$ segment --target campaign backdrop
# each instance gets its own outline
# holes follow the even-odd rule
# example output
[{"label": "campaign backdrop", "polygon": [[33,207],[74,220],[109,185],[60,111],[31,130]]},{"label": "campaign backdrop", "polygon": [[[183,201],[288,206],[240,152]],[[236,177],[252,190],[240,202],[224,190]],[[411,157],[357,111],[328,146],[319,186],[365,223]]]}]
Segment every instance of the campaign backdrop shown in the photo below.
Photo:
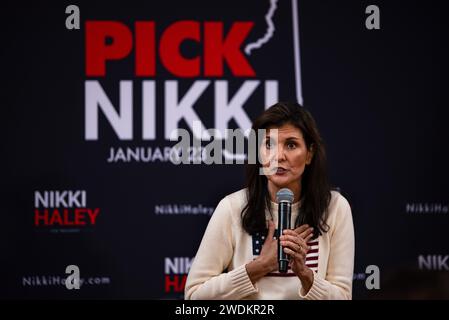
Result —
[{"label": "campaign backdrop", "polygon": [[[2,10],[0,58],[1,62],[2,146],[0,261],[1,298],[128,299],[182,299],[186,276],[209,219],[221,198],[244,187],[244,164],[226,162],[245,158],[245,154],[226,149],[219,157],[223,163],[207,164],[203,160],[205,140],[188,148],[189,164],[174,164],[171,157],[178,152],[170,134],[185,128],[191,137],[201,138],[206,129],[248,129],[257,115],[277,101],[298,101],[314,115],[326,145],[330,180],[351,203],[356,239],[353,298],[418,297],[441,293],[449,271],[448,125],[448,81],[447,4],[435,1],[400,2],[271,0],[247,1],[165,1],[83,1],[36,4],[5,3]],[[80,269],[81,289],[66,289],[66,267],[72,265]],[[370,5],[378,6],[379,29],[369,29]],[[378,270],[380,288],[369,288],[370,278]],[[79,9],[79,26],[75,17]]]}]

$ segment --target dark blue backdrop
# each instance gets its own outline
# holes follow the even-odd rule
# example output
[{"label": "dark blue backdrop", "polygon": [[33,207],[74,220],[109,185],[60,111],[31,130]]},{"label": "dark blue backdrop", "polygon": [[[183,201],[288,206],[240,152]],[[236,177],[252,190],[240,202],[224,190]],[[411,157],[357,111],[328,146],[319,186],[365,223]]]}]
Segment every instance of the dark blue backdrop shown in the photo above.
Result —
[{"label": "dark blue backdrop", "polygon": [[[156,76],[139,76],[135,74],[134,44],[129,56],[107,63],[105,76],[86,75],[86,21],[116,21],[128,28],[134,40],[134,21],[154,21],[156,25],[156,46],[165,29],[179,21],[191,20],[200,23],[201,42],[190,40],[182,44],[181,52],[186,57],[202,56],[206,20],[223,22],[225,35],[236,21],[251,21],[255,24],[241,46],[261,39],[267,29],[266,15],[270,6],[270,1],[169,1],[159,2],[77,2],[81,13],[81,30],[67,30],[65,26],[67,1],[57,5],[23,6],[13,2],[6,5],[1,23],[1,32],[2,170],[0,253],[2,281],[0,298],[182,298],[183,281],[213,209],[221,198],[244,185],[243,165],[174,165],[156,153],[175,144],[164,137],[164,127],[170,119],[166,104],[166,81],[177,81],[180,101],[196,81],[211,81],[193,108],[207,129],[216,126],[217,99],[216,82],[226,81],[228,103],[246,81],[259,81],[257,88],[243,104],[244,113],[251,119],[264,110],[267,80],[277,83],[279,100],[301,99],[315,117],[327,146],[331,181],[348,199],[352,206],[356,235],[354,298],[401,296],[407,298],[438,286],[440,277],[447,279],[449,250],[448,227],[448,85],[447,4],[436,2],[298,1],[298,16],[300,51],[295,53],[293,1],[280,1],[272,18],[275,30],[269,41],[246,57],[256,74],[250,76],[236,76],[226,63],[221,76],[206,76],[202,65],[199,76],[179,77],[166,70],[157,54]],[[119,111],[120,81],[132,81],[133,137],[121,140],[103,112],[99,111],[97,140],[87,140],[86,101],[93,98],[87,92],[86,81],[97,81],[115,109]],[[34,203],[48,191],[74,191],[85,191],[86,202],[65,208],[63,203],[49,208],[48,221],[36,219],[36,215],[45,215],[42,202]],[[155,126],[155,139],[142,138],[142,86],[145,81],[155,81],[155,115],[149,123]],[[66,265],[77,264],[85,282],[80,290],[67,290],[63,284]],[[368,291],[365,287],[367,265],[378,265],[381,272],[381,290]],[[371,3],[380,7],[381,30],[367,30],[365,9]],[[119,158],[112,162],[107,161],[112,148],[113,152],[152,152],[150,161]],[[94,222],[85,210],[76,210],[76,206],[99,211]],[[296,75],[295,54],[301,59],[300,83]],[[240,127],[242,118],[228,121],[228,128]],[[67,209],[67,220],[57,220],[54,209],[63,214]],[[189,128],[185,120],[176,124],[181,128]]]}]

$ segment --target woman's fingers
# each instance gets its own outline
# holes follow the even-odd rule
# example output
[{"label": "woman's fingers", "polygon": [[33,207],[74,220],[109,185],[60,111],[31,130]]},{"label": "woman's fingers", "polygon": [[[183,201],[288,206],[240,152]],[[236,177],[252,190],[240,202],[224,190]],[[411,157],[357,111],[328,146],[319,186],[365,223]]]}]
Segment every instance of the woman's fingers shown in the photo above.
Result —
[{"label": "woman's fingers", "polygon": [[306,238],[304,238],[307,243],[313,236],[313,233],[309,234]]},{"label": "woman's fingers", "polygon": [[305,261],[305,255],[304,257],[303,253],[299,253],[287,247],[285,247],[284,250],[285,253],[289,255],[292,259],[297,260],[301,263],[304,263]]},{"label": "woman's fingers", "polygon": [[305,238],[310,235],[313,235],[313,228],[311,227],[309,228],[308,228],[304,231],[301,233],[299,233],[299,236],[302,236],[300,237]]},{"label": "woman's fingers", "polygon": [[289,234],[285,234],[281,236],[280,239],[281,241],[288,240],[292,241],[296,241],[297,237],[297,236]]},{"label": "woman's fingers", "polygon": [[301,250],[301,245],[293,241],[288,240],[286,241],[281,241],[281,244],[284,248],[288,248],[296,252],[302,251]]},{"label": "woman's fingers", "polygon": [[296,252],[304,252],[306,255],[309,249],[309,248],[305,242],[299,242],[289,240],[285,240],[280,242],[283,247],[287,247],[295,251]]},{"label": "woman's fingers", "polygon": [[[306,223],[306,225],[302,225],[299,227],[293,230],[289,230],[289,232],[294,232],[296,233],[303,238],[305,238],[310,234],[312,233],[313,235],[313,227],[309,227]],[[287,231],[286,229],[285,231]]]},{"label": "woman's fingers", "polygon": [[280,237],[280,240],[283,241],[291,241],[301,246],[306,248],[307,246],[307,242],[313,235],[313,234],[306,237],[306,239],[304,239],[296,234],[297,233],[284,233],[284,235]]},{"label": "woman's fingers", "polygon": [[303,225],[302,225],[291,231],[297,232],[295,233],[300,234],[307,230],[309,227],[309,225],[305,224]]},{"label": "woman's fingers", "polygon": [[285,229],[284,231],[283,229],[283,235],[287,235],[298,236],[298,232],[297,234],[294,230],[289,229]]},{"label": "woman's fingers", "polygon": [[[313,233],[313,227],[311,227],[307,224],[305,224],[298,227],[293,230],[289,230],[296,233],[302,237],[302,238],[306,238],[309,234]],[[284,230],[284,235],[285,233],[286,230]]]},{"label": "woman's fingers", "polygon": [[304,245],[305,243],[304,239],[301,238],[297,236],[289,235],[284,235],[279,239],[282,241],[290,241],[295,243],[299,245]]},{"label": "woman's fingers", "polygon": [[295,235],[299,236],[298,235],[303,238],[307,237],[308,235],[313,234],[313,228],[307,228],[306,230],[300,233],[297,232],[297,231],[289,229],[285,229],[282,234]]}]

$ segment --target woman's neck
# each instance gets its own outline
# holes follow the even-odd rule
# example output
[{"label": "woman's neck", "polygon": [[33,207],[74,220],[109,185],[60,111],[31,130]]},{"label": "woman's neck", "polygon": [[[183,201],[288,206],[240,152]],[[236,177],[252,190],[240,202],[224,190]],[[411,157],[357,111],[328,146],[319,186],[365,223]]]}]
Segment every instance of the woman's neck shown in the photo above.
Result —
[{"label": "woman's neck", "polygon": [[301,193],[301,182],[286,186],[279,187],[275,185],[270,181],[268,179],[268,189],[270,196],[270,198],[272,202],[276,202],[276,195],[279,190],[283,188],[287,188],[291,190],[292,191],[294,195],[294,199],[293,203],[295,203],[299,201]]}]

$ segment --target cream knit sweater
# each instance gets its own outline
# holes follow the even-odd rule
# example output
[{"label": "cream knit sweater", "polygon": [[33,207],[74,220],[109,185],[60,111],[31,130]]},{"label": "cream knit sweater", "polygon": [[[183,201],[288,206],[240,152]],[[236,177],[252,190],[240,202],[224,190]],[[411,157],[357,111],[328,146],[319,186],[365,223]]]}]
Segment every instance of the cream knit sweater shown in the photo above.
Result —
[{"label": "cream knit sweater", "polygon": [[[185,285],[185,299],[341,299],[352,299],[352,287],[354,256],[354,233],[352,217],[350,206],[346,199],[338,192],[332,191],[327,222],[329,226],[329,231],[318,238],[317,253],[311,254],[318,265],[312,268],[314,276],[313,284],[308,292],[303,292],[299,278],[290,271],[287,275],[282,276],[278,273],[270,273],[261,279],[253,285],[248,276],[245,265],[255,258],[260,250],[254,249],[255,243],[254,238],[243,230],[241,224],[241,211],[246,203],[246,189],[242,189],[223,198],[218,205],[210,220],[191,268]],[[292,205],[292,226],[297,216],[299,202]],[[277,228],[277,204],[272,201],[272,213],[274,222]],[[267,209],[266,213],[267,219],[272,219]]]}]

